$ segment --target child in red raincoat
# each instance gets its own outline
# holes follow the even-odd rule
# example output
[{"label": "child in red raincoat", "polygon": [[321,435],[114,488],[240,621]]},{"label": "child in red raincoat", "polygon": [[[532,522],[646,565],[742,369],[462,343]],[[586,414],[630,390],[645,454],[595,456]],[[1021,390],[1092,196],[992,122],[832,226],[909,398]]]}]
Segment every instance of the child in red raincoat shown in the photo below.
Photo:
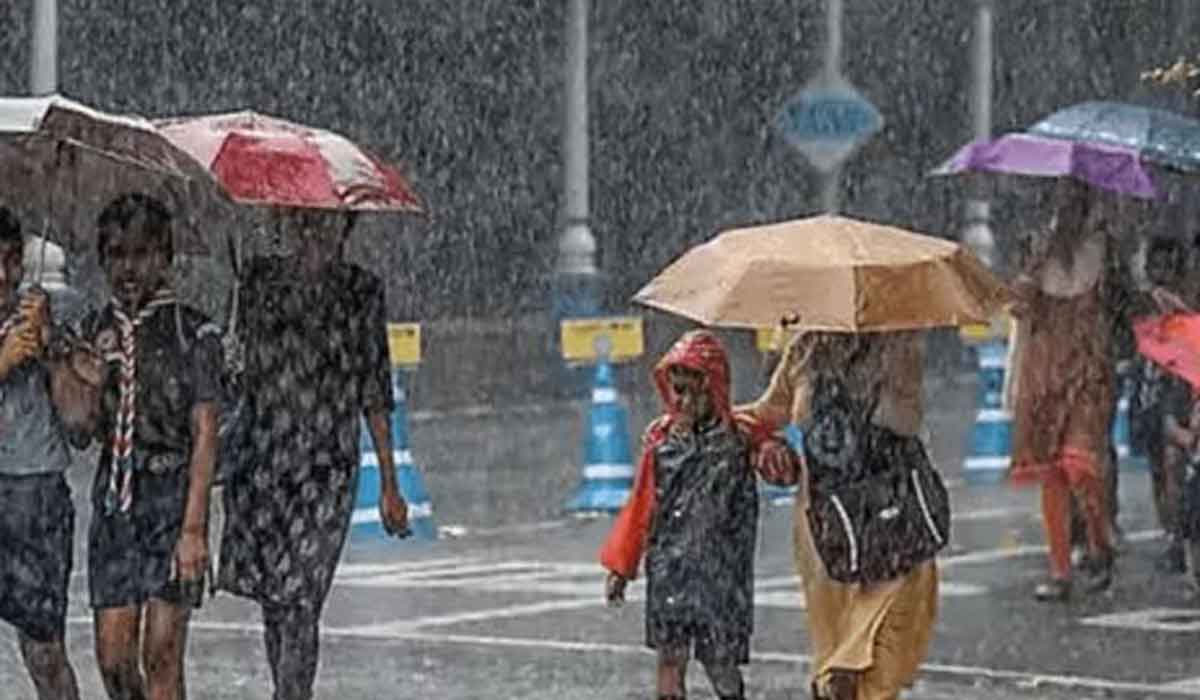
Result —
[{"label": "child in red raincoat", "polygon": [[686,666],[693,655],[701,662],[719,699],[744,698],[740,666],[748,662],[753,620],[753,569],[757,522],[757,496],[755,464],[772,465],[767,476],[774,483],[791,484],[797,479],[796,458],[764,425],[747,416],[734,414],[730,402],[730,369],[725,351],[713,333],[695,330],[684,335],[654,369],[654,380],[668,412],[650,425],[643,438],[643,451],[632,495],[618,517],[599,557],[609,572],[605,594],[611,604],[623,603],[626,583],[633,578],[644,553],[647,562],[646,645],[658,651],[658,696],[660,700],[684,699]]}]

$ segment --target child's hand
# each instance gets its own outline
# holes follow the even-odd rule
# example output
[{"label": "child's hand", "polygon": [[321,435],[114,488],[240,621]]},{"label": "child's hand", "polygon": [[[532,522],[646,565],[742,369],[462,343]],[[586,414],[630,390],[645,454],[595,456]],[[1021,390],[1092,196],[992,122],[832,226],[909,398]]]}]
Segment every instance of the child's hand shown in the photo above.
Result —
[{"label": "child's hand", "polygon": [[605,587],[605,596],[607,604],[612,607],[618,607],[624,604],[625,600],[625,591],[627,584],[627,580],[619,574],[611,571],[606,578]]},{"label": "child's hand", "polygon": [[756,459],[756,469],[762,478],[769,483],[778,486],[791,486],[797,483],[799,476],[799,460],[797,456],[788,445],[781,441],[773,440],[762,444]]}]

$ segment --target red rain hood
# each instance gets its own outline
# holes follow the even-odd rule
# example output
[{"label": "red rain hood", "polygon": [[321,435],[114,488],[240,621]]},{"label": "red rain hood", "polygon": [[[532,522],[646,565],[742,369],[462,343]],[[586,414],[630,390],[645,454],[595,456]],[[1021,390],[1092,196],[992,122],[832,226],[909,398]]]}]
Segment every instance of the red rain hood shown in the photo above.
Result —
[{"label": "red rain hood", "polygon": [[663,402],[669,419],[674,421],[679,412],[677,399],[671,389],[668,375],[671,367],[682,367],[702,373],[707,377],[709,393],[715,411],[722,421],[730,423],[732,412],[730,393],[730,368],[726,351],[719,340],[712,332],[704,330],[694,330],[683,335],[654,368],[654,379],[659,395]]}]

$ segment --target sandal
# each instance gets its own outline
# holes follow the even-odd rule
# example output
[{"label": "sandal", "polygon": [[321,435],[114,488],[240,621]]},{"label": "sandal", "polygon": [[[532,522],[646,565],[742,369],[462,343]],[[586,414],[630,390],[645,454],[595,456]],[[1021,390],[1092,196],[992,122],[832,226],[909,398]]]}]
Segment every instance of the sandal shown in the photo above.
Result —
[{"label": "sandal", "polygon": [[1058,579],[1053,579],[1037,586],[1034,593],[1035,599],[1041,602],[1066,602],[1070,597],[1072,585],[1070,580]]}]

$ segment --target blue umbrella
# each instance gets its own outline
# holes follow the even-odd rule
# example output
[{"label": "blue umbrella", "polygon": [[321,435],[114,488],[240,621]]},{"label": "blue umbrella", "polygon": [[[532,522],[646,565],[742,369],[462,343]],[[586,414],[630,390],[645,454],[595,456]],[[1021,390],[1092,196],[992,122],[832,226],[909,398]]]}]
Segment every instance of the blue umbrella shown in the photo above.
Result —
[{"label": "blue umbrella", "polygon": [[1054,113],[1032,126],[1027,132],[1037,135],[1080,142],[1100,143],[1129,148],[1138,152],[1145,161],[1188,173],[1200,173],[1200,121],[1170,111],[1118,102],[1092,101],[1069,106]]}]

